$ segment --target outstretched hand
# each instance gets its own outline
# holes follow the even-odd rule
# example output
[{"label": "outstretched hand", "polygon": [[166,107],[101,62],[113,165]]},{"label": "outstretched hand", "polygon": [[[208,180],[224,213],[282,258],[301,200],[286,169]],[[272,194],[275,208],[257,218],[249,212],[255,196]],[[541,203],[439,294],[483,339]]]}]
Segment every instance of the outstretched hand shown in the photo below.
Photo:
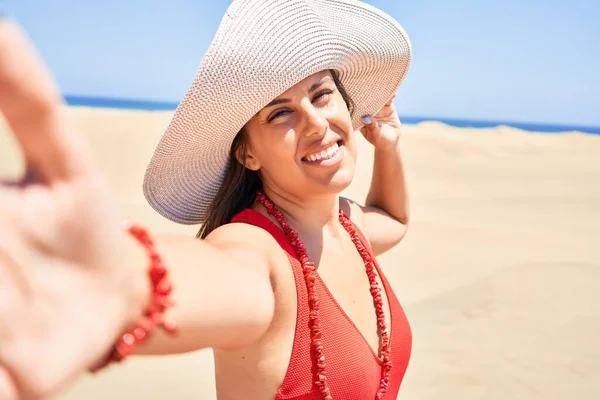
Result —
[{"label": "outstretched hand", "polygon": [[364,137],[377,149],[390,149],[395,147],[400,137],[401,131],[401,123],[394,105],[393,101],[396,96],[395,94],[374,116],[364,116],[362,121],[366,124],[360,130]]},{"label": "outstretched hand", "polygon": [[63,107],[58,90],[24,35],[14,23],[0,18],[0,109],[22,150],[26,163],[26,174],[20,181],[0,183],[0,399],[31,399],[52,395],[104,356],[128,323],[135,317],[131,307],[134,302],[127,295],[133,280],[131,268],[124,268],[133,243],[121,227],[121,220],[108,185],[93,163],[90,150],[84,141],[76,135],[63,115]]}]

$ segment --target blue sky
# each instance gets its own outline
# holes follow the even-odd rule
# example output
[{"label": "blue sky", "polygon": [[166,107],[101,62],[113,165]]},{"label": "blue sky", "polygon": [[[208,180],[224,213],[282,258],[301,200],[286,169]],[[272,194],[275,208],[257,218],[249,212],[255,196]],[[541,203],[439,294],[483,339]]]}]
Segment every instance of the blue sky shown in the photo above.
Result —
[{"label": "blue sky", "polygon": [[[402,114],[409,116],[502,120],[508,121],[600,126],[600,1],[596,0],[452,0],[369,0],[368,2],[384,10],[399,20],[411,37],[414,52],[412,67],[399,93],[397,104]],[[0,0],[8,15],[18,20],[28,33],[53,71],[65,94],[179,102],[185,92],[229,2],[225,0],[173,0],[169,1],[143,0],[86,0]]]}]

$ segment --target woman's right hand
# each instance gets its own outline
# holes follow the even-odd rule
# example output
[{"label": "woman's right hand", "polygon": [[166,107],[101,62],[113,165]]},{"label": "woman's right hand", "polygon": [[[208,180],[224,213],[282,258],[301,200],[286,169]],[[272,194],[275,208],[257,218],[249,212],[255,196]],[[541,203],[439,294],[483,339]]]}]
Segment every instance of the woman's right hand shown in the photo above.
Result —
[{"label": "woman's right hand", "polygon": [[114,198],[104,177],[95,167],[88,146],[72,129],[63,115],[64,110],[58,91],[25,36],[13,22],[0,19],[0,109],[22,150],[26,163],[26,176],[18,182],[1,182],[0,187],[0,399],[38,399],[55,394],[104,357],[129,323],[140,316],[146,295],[141,285],[149,285],[144,270],[145,257],[142,248],[121,228],[121,218]]}]

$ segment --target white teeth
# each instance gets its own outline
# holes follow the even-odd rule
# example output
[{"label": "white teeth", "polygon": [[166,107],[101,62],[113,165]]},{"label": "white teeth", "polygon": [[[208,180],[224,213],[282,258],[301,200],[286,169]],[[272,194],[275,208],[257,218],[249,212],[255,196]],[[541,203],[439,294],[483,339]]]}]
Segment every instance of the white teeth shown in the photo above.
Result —
[{"label": "white teeth", "polygon": [[333,145],[326,149],[321,151],[321,152],[307,156],[306,159],[310,161],[318,161],[331,158],[337,153],[339,149],[339,145],[335,142]]}]

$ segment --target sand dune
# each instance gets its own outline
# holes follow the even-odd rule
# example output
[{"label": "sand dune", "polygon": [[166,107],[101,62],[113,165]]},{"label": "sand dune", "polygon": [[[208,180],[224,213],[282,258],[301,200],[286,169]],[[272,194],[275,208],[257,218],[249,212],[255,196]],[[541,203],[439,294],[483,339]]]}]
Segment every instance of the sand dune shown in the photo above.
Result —
[{"label": "sand dune", "polygon": [[[460,129],[433,122],[404,127],[404,152],[411,194],[413,219],[408,235],[402,244],[379,259],[405,308],[414,331],[414,354],[399,398],[412,400],[599,399],[600,391],[600,137],[578,133],[550,134],[527,133],[506,126],[493,129]],[[178,226],[163,219],[151,210],[141,195],[142,174],[154,148],[170,118],[171,113],[74,108],[68,111],[82,134],[91,142],[97,158],[109,177],[127,215],[146,222],[154,230],[195,234],[197,227]],[[94,378],[86,378],[58,398],[63,400],[136,399],[215,399],[210,351],[176,357],[136,359]],[[362,201],[370,180],[372,152],[361,137],[357,176],[346,195]],[[23,165],[13,140],[0,127],[0,177],[17,176]]]}]

